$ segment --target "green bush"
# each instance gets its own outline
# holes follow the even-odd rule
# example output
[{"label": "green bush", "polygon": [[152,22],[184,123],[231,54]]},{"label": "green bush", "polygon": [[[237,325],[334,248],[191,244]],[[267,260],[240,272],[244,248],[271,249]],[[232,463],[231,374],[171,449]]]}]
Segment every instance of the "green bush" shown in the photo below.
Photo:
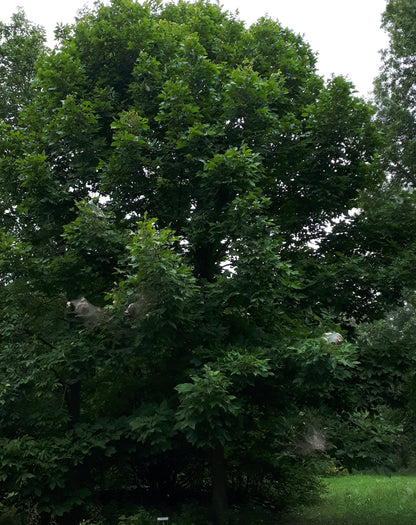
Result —
[{"label": "green bush", "polygon": [[385,416],[381,408],[378,413],[371,413],[367,411],[357,411],[345,419],[339,418],[328,430],[328,452],[333,458],[350,471],[355,470],[386,468],[395,470],[401,467],[400,446],[402,427],[389,421]]}]

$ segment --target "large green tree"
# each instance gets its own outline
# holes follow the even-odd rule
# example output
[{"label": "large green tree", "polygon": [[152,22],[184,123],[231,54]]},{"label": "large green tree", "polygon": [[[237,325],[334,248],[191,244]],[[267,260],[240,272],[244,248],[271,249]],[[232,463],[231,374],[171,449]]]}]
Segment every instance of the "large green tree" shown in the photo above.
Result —
[{"label": "large green tree", "polygon": [[383,17],[383,26],[389,37],[389,45],[383,54],[383,64],[380,75],[377,79],[375,85],[375,93],[378,110],[378,117],[382,125],[383,132],[386,138],[386,145],[384,159],[386,169],[391,177],[400,184],[413,187],[415,183],[415,119],[414,110],[416,103],[414,62],[416,54],[416,46],[414,35],[416,24],[416,3],[412,0],[388,0]]},{"label": "large green tree", "polygon": [[415,78],[414,64],[416,53],[414,34],[416,26],[416,2],[412,0],[388,0],[381,23],[389,38],[388,48],[383,51],[381,73],[375,81],[376,118],[383,138],[383,146],[380,150],[380,164],[385,172],[381,185],[375,191],[367,192],[362,205],[366,212],[361,220],[362,238],[367,240],[370,259],[379,276],[388,286],[382,293],[388,299],[387,304],[400,303],[404,288],[414,289],[415,284],[413,268],[416,254],[416,244],[414,223],[416,212],[414,195],[415,137]]},{"label": "large green tree", "polygon": [[414,389],[414,356],[412,334],[414,320],[413,293],[415,286],[416,239],[415,234],[416,204],[414,196],[415,167],[415,73],[414,66],[416,50],[414,36],[416,25],[416,2],[412,0],[388,0],[381,23],[389,38],[388,48],[382,52],[382,68],[375,82],[374,99],[376,107],[375,118],[382,138],[378,161],[382,174],[377,184],[363,192],[355,215],[337,224],[322,245],[325,254],[331,255],[322,277],[331,279],[335,268],[341,295],[352,292],[365,298],[364,307],[357,310],[353,304],[350,308],[349,321],[367,320],[358,330],[360,373],[363,383],[360,387],[365,394],[361,396],[369,406],[385,405],[392,419],[403,422],[408,446],[414,450],[413,407]]},{"label": "large green tree", "polygon": [[[311,277],[316,303],[324,305],[336,312],[344,312],[344,321],[354,323],[383,317],[395,305],[403,304],[403,290],[415,288],[414,267],[416,254],[414,180],[415,152],[415,50],[416,4],[414,0],[392,0],[387,2],[382,24],[389,37],[389,45],[382,55],[382,68],[379,76],[375,81],[375,118],[379,131],[379,145],[377,163],[371,167],[373,179],[361,193],[356,203],[356,209],[345,215],[339,215],[331,225],[330,231],[318,246],[304,255],[305,267]],[[323,283],[334,292],[328,299]]]},{"label": "large green tree", "polygon": [[[1,127],[0,193],[4,212],[1,223],[1,379],[1,498],[35,507],[42,516],[62,516],[71,523],[85,514],[86,503],[96,504],[120,490],[141,500],[203,489],[210,477],[216,521],[227,523],[227,484],[232,479],[235,497],[249,487],[269,485],[282,500],[281,483],[296,466],[293,416],[304,407],[350,410],[355,401],[347,383],[357,364],[353,347],[330,347],[319,337],[332,320],[321,318],[336,285],[317,295],[314,281],[323,262],[322,251],[313,255],[309,242],[323,243],[328,236],[328,223],[349,212],[374,176],[372,166],[378,140],[370,106],[354,95],[352,85],[339,77],[326,82],[317,74],[312,49],[297,35],[265,17],[249,28],[218,6],[206,2],[167,4],[113,0],[109,6],[98,5],[61,32],[58,47],[38,61],[31,102],[20,109],[18,127],[4,121]],[[348,301],[361,304],[366,298],[356,294],[341,301],[336,313],[343,312]]]},{"label": "large green tree", "polygon": [[[328,282],[336,292],[328,305],[333,307],[335,311],[345,311],[347,318],[356,322],[380,318],[395,305],[403,304],[403,290],[415,288],[414,271],[416,248],[415,227],[414,170],[415,160],[414,137],[415,121],[414,117],[415,101],[414,95],[415,75],[414,67],[415,53],[414,31],[416,26],[416,3],[412,0],[392,0],[387,3],[383,18],[383,26],[389,37],[389,47],[383,52],[381,73],[375,82],[375,119],[378,126],[380,139],[377,175],[361,194],[354,212],[338,219],[318,249],[308,254],[311,261],[310,270],[318,269],[316,276],[316,302],[327,302],[318,283]],[[324,263],[320,266],[314,266],[317,255]]]},{"label": "large green tree", "polygon": [[[356,420],[339,421],[339,436],[333,435],[333,443],[337,444],[336,457],[348,452],[351,458],[343,458],[344,464],[354,464],[357,456],[357,445],[348,444],[351,423],[366,431],[361,438],[369,443],[369,449],[360,451],[361,462],[376,455],[370,444],[379,441],[381,436],[373,434],[375,420],[370,416],[382,412],[381,423],[385,422],[385,447],[391,447],[388,436],[392,429],[391,424],[403,423],[404,433],[403,461],[408,461],[408,442],[413,449],[414,435],[411,406],[414,389],[414,355],[412,343],[413,315],[413,292],[415,285],[414,267],[416,258],[414,179],[414,60],[415,56],[414,31],[416,20],[416,3],[411,0],[392,0],[387,3],[383,18],[383,25],[389,36],[389,48],[383,52],[383,64],[381,72],[375,83],[375,118],[381,139],[375,173],[379,173],[360,195],[356,208],[347,215],[338,217],[332,225],[331,230],[315,250],[309,250],[305,263],[314,284],[316,303],[325,304],[343,318],[342,323],[352,337],[357,337],[359,367],[355,370],[358,379],[356,406],[364,410]],[[325,297],[323,283],[336,292],[329,298]]]}]

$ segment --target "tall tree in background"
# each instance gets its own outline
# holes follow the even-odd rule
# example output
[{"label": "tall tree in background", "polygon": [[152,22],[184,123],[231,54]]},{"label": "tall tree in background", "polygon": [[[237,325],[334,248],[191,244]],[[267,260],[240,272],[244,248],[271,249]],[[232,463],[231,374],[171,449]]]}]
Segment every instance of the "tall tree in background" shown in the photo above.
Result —
[{"label": "tall tree in background", "polygon": [[[305,407],[317,409],[338,407],[347,414],[355,402],[353,389],[347,387],[357,360],[352,346],[330,347],[319,338],[331,319],[321,320],[337,282],[319,283],[319,302],[313,279],[335,251],[312,252],[310,242],[324,245],[329,223],[348,213],[374,177],[373,162],[378,140],[370,106],[353,94],[353,87],[341,77],[326,82],[316,74],[314,54],[299,36],[265,17],[249,28],[218,6],[206,2],[166,4],[113,0],[109,6],[98,5],[60,33],[60,46],[39,60],[35,80],[36,96],[19,111],[19,127],[6,120],[0,130],[0,189],[3,212],[1,220],[1,410],[0,414],[2,499],[35,506],[43,516],[66,516],[69,523],[85,515],[85,508],[120,490],[142,500],[204,489],[209,472],[217,522],[227,522],[227,483],[232,480],[235,494],[271,486],[282,502],[281,486],[296,470],[292,416]],[[349,302],[364,310],[367,298],[359,293],[342,297],[336,313],[342,313]]]},{"label": "tall tree in background", "polygon": [[[351,243],[351,252],[356,249],[357,262],[362,261],[361,270],[368,275],[374,276],[368,282],[379,291],[380,307],[377,322],[365,324],[359,328],[360,359],[363,367],[367,369],[368,386],[381,403],[399,409],[409,438],[409,445],[414,453],[414,346],[412,340],[414,320],[414,292],[416,285],[414,269],[416,262],[416,203],[415,199],[416,129],[415,111],[416,107],[416,75],[415,71],[416,47],[415,37],[416,23],[416,2],[412,0],[388,0],[381,24],[389,36],[389,47],[383,51],[381,72],[375,83],[376,119],[383,141],[379,159],[384,175],[377,187],[363,193],[362,212],[354,221],[355,238],[361,247],[360,253]],[[380,378],[389,375],[390,385]]]},{"label": "tall tree in background", "polygon": [[[382,317],[395,305],[403,304],[403,293],[406,288],[414,289],[416,283],[413,269],[416,261],[416,212],[414,195],[415,169],[415,128],[416,77],[414,68],[416,47],[414,36],[416,25],[416,2],[412,0],[392,0],[387,3],[383,18],[383,26],[390,38],[388,49],[383,52],[383,65],[380,76],[375,80],[375,117],[379,130],[379,154],[376,164],[372,165],[373,181],[361,194],[355,211],[333,222],[331,231],[320,244],[317,250],[309,252],[307,261],[312,261],[308,268],[315,284],[316,302],[324,304],[338,312],[344,311],[347,319],[354,322],[369,321]],[[335,292],[329,300],[321,295],[324,281]],[[321,266],[316,265],[317,258],[321,260]]]},{"label": "tall tree in background", "polygon": [[[412,0],[390,0],[387,4],[382,23],[390,38],[389,47],[383,54],[383,68],[375,83],[376,120],[380,135],[379,156],[372,171],[377,174],[372,185],[368,185],[361,193],[357,208],[353,213],[339,218],[317,248],[310,252],[306,263],[315,284],[316,302],[322,304],[327,300],[322,297],[323,285],[326,281],[335,293],[326,304],[336,312],[345,312],[344,327],[357,338],[360,382],[357,386],[357,403],[375,413],[380,409],[385,421],[402,421],[407,435],[404,439],[414,452],[414,375],[415,357],[412,336],[414,321],[414,291],[416,284],[414,268],[416,263],[416,204],[414,195],[415,137],[415,54],[416,2]],[[341,422],[342,433],[346,436],[348,431]],[[341,448],[347,448],[348,437]],[[353,456],[354,447],[348,446]]]},{"label": "tall tree in background", "polygon": [[[381,72],[375,83],[375,99],[377,107],[377,120],[383,135],[384,143],[380,158],[386,177],[385,181],[376,199],[378,212],[372,207],[372,214],[386,215],[385,223],[391,229],[378,236],[385,247],[389,246],[392,272],[391,284],[393,289],[405,288],[414,289],[415,285],[412,268],[414,267],[416,252],[415,226],[416,204],[414,197],[416,156],[416,121],[415,117],[416,99],[416,75],[414,66],[416,55],[416,45],[414,37],[416,26],[416,2],[412,0],[389,0],[383,15],[383,26],[389,37],[389,48],[383,52],[383,64]],[[394,263],[393,250],[396,254]]]},{"label": "tall tree in background", "polygon": [[415,131],[416,127],[415,114],[416,101],[415,74],[414,64],[416,55],[416,44],[414,36],[416,25],[416,3],[412,0],[390,0],[383,15],[383,26],[389,36],[389,48],[383,53],[383,64],[382,71],[375,84],[375,92],[378,109],[378,117],[382,125],[386,145],[384,157],[385,167],[391,179],[404,186],[414,187],[416,179],[415,171],[416,145],[416,138]]}]

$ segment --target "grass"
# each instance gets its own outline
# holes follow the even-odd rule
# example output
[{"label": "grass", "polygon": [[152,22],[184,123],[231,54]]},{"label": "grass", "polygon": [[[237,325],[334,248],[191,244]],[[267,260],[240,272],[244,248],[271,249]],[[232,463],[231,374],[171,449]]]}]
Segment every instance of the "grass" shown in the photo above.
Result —
[{"label": "grass", "polygon": [[414,525],[416,521],[416,475],[394,475],[390,477],[377,475],[350,475],[343,477],[330,478],[323,481],[328,491],[316,505],[300,509],[296,514],[289,517],[284,521],[284,525],[390,525]]}]

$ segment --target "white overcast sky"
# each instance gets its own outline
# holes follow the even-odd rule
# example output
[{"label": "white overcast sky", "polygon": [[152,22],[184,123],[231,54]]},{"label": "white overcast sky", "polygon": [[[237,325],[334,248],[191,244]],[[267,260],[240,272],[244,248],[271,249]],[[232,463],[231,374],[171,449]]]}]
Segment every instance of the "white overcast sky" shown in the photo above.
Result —
[{"label": "white overcast sky", "polygon": [[[318,55],[318,67],[321,74],[328,78],[333,74],[345,76],[354,83],[359,93],[366,97],[370,95],[373,80],[378,73],[380,65],[380,49],[387,47],[387,37],[380,27],[382,14],[387,0],[219,0],[225,9],[234,12],[238,9],[240,18],[249,24],[266,14],[279,21],[283,25],[302,35]],[[53,40],[53,32],[57,23],[70,23],[74,21],[77,11],[84,6],[93,4],[93,0],[0,0],[0,21],[8,22],[12,13],[17,11],[17,6],[22,6],[30,20],[46,28],[50,44]]]}]

